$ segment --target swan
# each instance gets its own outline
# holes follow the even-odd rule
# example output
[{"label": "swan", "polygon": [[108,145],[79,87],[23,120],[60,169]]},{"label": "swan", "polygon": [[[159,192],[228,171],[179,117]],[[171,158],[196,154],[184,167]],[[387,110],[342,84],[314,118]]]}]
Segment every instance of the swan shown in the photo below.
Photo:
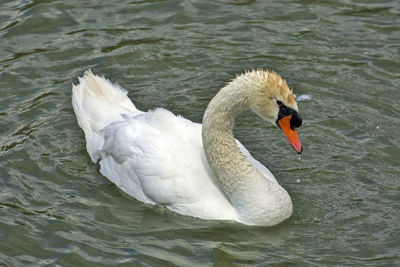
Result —
[{"label": "swan", "polygon": [[79,84],[72,84],[72,104],[79,125],[84,131],[87,150],[93,162],[98,164],[99,171],[124,192],[145,203],[161,205],[174,212],[207,220],[229,220],[248,225],[256,225],[269,226],[277,224],[290,217],[293,209],[292,201],[287,191],[281,187],[269,170],[251,156],[247,149],[232,136],[235,118],[244,111],[251,110],[264,120],[278,126],[297,153],[301,153],[303,149],[296,130],[302,123],[293,93],[283,78],[275,72],[267,70],[252,70],[239,75],[220,90],[208,105],[205,111],[202,124],[192,122],[165,109],[159,108],[145,112],[138,110],[128,97],[126,90],[101,76],[95,75],[89,69],[79,80]]}]

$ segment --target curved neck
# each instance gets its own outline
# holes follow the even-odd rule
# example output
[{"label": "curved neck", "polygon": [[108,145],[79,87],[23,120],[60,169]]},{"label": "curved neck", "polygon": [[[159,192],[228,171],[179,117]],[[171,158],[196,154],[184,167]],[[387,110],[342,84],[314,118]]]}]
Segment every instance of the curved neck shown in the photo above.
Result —
[{"label": "curved neck", "polygon": [[241,152],[239,147],[236,143],[233,134],[233,130],[236,117],[241,113],[250,109],[249,98],[249,92],[243,90],[235,87],[230,84],[221,89],[209,104],[204,114],[202,130],[203,145],[208,162],[215,176],[218,183],[227,196],[231,201],[235,194],[239,189],[240,183],[238,181],[243,179],[243,176],[250,177],[260,176],[261,175],[255,167],[247,160],[245,155]]},{"label": "curved neck", "polygon": [[[289,217],[292,211],[292,206],[290,198],[285,190],[276,183],[268,180],[247,160],[246,156],[242,153],[233,136],[233,128],[236,117],[241,113],[250,109],[251,91],[246,88],[230,83],[226,87],[222,88],[209,104],[204,114],[202,130],[203,145],[206,157],[218,184],[237,211],[239,217],[244,221],[250,224],[272,225]],[[287,207],[283,214],[277,217],[276,210],[276,194],[282,194],[286,196],[283,202],[287,203]]]}]

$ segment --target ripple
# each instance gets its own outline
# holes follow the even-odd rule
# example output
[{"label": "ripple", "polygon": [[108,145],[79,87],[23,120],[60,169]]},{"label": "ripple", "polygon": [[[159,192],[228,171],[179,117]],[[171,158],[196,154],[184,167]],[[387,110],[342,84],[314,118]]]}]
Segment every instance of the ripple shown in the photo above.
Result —
[{"label": "ripple", "polygon": [[151,44],[156,44],[165,40],[162,38],[142,38],[144,39],[130,40],[123,40],[114,46],[103,47],[101,51],[105,53],[111,52],[117,49],[127,46],[131,46]]}]

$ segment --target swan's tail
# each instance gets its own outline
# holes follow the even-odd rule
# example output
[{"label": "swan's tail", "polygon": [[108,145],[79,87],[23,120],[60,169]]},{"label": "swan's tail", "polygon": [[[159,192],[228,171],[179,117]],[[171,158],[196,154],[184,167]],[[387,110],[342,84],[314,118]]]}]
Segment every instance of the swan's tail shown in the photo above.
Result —
[{"label": "swan's tail", "polygon": [[99,135],[99,131],[112,122],[120,121],[122,118],[122,114],[128,114],[132,115],[141,113],[130,100],[127,95],[127,91],[116,84],[113,84],[103,77],[95,75],[89,70],[84,73],[83,78],[79,78],[79,84],[72,86],[72,103],[79,125],[84,131],[86,139],[88,151],[93,161],[97,161],[98,157],[96,152],[103,143],[103,138]]}]

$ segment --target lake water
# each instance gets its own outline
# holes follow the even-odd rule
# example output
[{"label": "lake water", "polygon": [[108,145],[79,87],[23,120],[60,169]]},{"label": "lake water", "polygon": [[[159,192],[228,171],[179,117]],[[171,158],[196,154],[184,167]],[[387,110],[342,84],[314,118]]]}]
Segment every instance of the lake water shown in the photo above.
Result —
[{"label": "lake water", "polygon": [[[236,264],[242,266],[400,266],[400,2],[396,0],[278,1],[223,0],[213,1],[99,1],[87,0],[55,1],[1,0],[0,8],[0,266],[100,266],[104,265],[171,266],[230,266]],[[150,207],[126,195],[99,173],[86,152],[84,136],[76,121],[71,104],[71,84],[89,68],[126,88],[137,107],[143,110],[162,107],[199,123],[207,103],[217,91],[238,73],[255,68],[270,68],[280,73],[294,89],[303,121],[299,134],[305,148],[300,160],[278,129],[263,122],[250,112],[240,115],[234,133],[259,161],[268,167],[293,198],[294,212],[290,219],[274,227],[251,227],[229,222],[206,221],[178,215],[158,207]]]}]

